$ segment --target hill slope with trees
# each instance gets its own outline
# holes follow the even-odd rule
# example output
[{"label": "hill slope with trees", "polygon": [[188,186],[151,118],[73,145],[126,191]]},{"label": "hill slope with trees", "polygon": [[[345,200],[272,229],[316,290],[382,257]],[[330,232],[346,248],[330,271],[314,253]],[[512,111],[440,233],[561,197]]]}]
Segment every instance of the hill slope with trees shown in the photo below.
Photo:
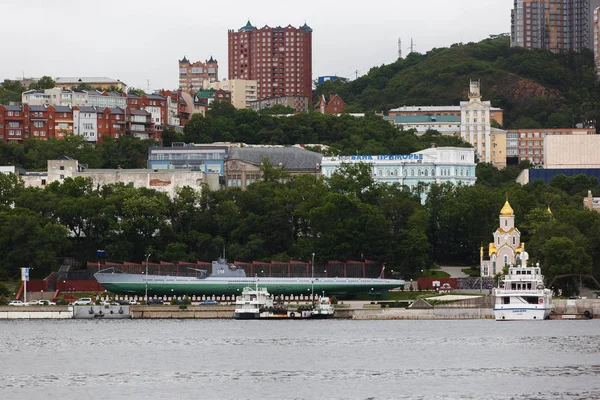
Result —
[{"label": "hill slope with trees", "polygon": [[577,123],[600,119],[600,87],[596,74],[592,52],[587,50],[581,53],[567,52],[554,54],[549,51],[511,47],[508,35],[497,35],[477,43],[455,44],[448,48],[435,48],[425,54],[411,53],[407,57],[390,64],[372,68],[366,75],[346,84],[340,80],[328,81],[317,88],[318,94],[338,93],[347,105],[346,112],[375,111],[380,112],[406,105],[458,105],[460,101],[467,99],[470,79],[481,79],[483,99],[505,110],[504,128],[572,127]]}]

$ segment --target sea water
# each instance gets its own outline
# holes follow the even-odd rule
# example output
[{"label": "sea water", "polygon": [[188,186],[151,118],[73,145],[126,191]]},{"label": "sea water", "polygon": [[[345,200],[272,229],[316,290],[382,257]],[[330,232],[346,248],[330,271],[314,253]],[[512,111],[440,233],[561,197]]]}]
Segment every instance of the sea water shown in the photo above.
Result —
[{"label": "sea water", "polygon": [[60,320],[26,321],[0,321],[0,399],[381,399],[600,399],[600,320],[499,322],[488,320],[442,321],[353,321],[349,320],[289,321],[180,320],[118,320],[108,321]]}]

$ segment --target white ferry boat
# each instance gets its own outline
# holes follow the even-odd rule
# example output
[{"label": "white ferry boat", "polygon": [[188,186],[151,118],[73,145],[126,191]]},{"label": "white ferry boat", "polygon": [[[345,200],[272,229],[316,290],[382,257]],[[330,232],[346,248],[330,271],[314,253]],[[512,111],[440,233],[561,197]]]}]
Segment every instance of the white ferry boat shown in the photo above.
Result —
[{"label": "white ferry boat", "polygon": [[494,289],[495,302],[494,311],[496,321],[510,320],[541,320],[548,319],[552,308],[552,291],[544,287],[544,278],[538,263],[535,267],[519,266],[521,267],[510,267],[507,275],[503,277],[503,286]]},{"label": "white ferry boat", "polygon": [[335,311],[328,297],[320,297],[313,306],[301,306],[295,311],[291,311],[282,305],[275,301],[272,294],[268,292],[267,288],[255,286],[255,288],[247,287],[244,288],[241,295],[236,301],[236,308],[234,312],[234,319],[320,319],[333,318]]},{"label": "white ferry boat", "polygon": [[274,303],[273,296],[267,292],[267,288],[260,288],[257,286],[256,288],[246,287],[244,288],[240,297],[236,301],[236,308],[234,312],[234,319],[256,319],[260,318],[263,312],[274,309]]}]

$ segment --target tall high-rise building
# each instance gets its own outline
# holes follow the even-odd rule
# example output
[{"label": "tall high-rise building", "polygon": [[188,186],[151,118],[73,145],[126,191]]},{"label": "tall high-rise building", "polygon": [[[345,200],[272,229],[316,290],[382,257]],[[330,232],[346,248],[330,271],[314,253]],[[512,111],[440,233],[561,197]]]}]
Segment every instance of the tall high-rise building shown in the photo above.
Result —
[{"label": "tall high-rise building", "polygon": [[188,92],[194,93],[202,88],[203,81],[207,80],[211,82],[218,81],[218,62],[211,57],[208,61],[202,62],[200,61],[192,63],[184,56],[183,60],[179,60],[179,89]]},{"label": "tall high-rise building", "polygon": [[514,0],[514,8],[511,13],[511,46],[518,46],[530,49],[546,49],[556,53],[562,50],[580,51],[585,48],[592,49],[594,45],[593,30],[593,19],[594,9],[600,6],[600,0]]},{"label": "tall high-rise building", "polygon": [[600,7],[594,8],[593,18],[593,41],[594,59],[596,67],[598,74],[600,74]]},{"label": "tall high-rise building", "polygon": [[229,52],[228,79],[257,80],[257,100],[287,96],[301,96],[312,97],[312,30],[306,23],[297,29],[291,26],[270,28],[268,25],[258,29],[249,22],[237,31],[228,30],[228,48]]}]

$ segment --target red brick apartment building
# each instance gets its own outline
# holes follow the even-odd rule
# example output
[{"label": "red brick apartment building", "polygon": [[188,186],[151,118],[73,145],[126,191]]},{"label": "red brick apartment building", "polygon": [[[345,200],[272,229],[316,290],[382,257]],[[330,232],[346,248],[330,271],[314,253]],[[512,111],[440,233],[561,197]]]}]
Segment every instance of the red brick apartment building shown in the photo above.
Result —
[{"label": "red brick apartment building", "polygon": [[307,96],[310,102],[312,95],[312,30],[306,23],[297,29],[291,26],[272,28],[266,25],[258,29],[249,22],[237,31],[228,30],[228,75],[229,79],[257,80],[257,100],[288,96]]},{"label": "red brick apartment building", "polygon": [[179,60],[179,89],[186,91],[190,93],[194,93],[202,88],[203,81],[206,80],[213,82],[218,81],[218,62],[212,58],[204,62],[199,61],[192,64],[185,56],[182,60]]}]

